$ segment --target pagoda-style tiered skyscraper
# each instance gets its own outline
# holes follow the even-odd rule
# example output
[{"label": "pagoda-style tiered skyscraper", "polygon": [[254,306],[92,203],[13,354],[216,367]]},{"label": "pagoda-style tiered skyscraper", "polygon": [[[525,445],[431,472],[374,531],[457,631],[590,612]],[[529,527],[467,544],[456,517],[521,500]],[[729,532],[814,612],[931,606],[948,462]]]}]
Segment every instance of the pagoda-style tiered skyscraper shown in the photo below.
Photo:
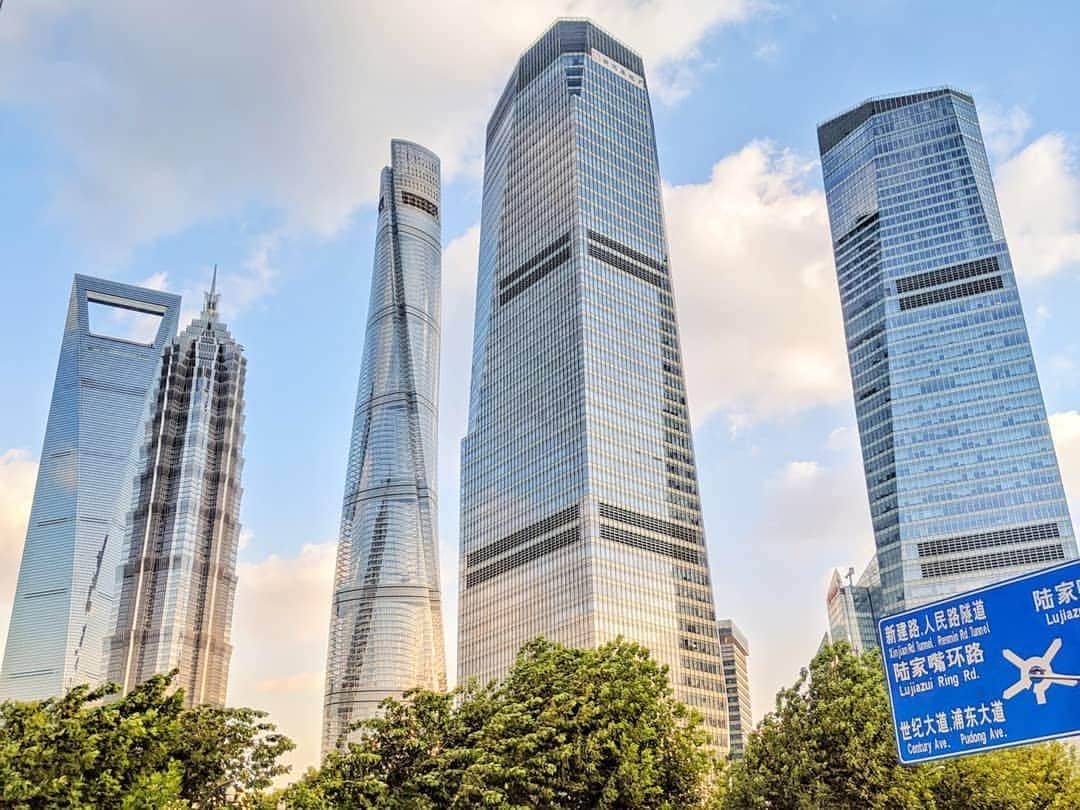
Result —
[{"label": "pagoda-style tiered skyscraper", "polygon": [[212,284],[202,312],[165,350],[143,447],[141,472],[136,483],[119,575],[120,596],[116,629],[109,641],[109,677],[127,691],[153,675],[179,669],[176,684],[184,689],[186,705],[211,704],[224,705],[231,651],[230,636],[236,581],[243,441],[245,361],[242,350],[218,316],[218,296]]},{"label": "pagoda-style tiered skyscraper", "polygon": [[351,724],[374,715],[381,700],[415,687],[446,689],[436,529],[436,454],[441,265],[440,168],[437,156],[416,144],[394,139],[391,145],[392,160],[381,176],[375,256],[365,340],[346,481],[332,605],[324,707],[323,751],[342,745]]},{"label": "pagoda-style tiered skyscraper", "polygon": [[719,751],[727,748],[726,695],[705,543],[662,207],[660,172],[643,62],[638,55],[590,22],[564,19],[554,24],[520,59],[488,123],[468,433],[462,444],[462,511],[459,676],[484,680],[505,676],[521,646],[537,635],[578,647],[593,647],[620,636],[646,645],[668,667],[676,696],[701,713]]}]

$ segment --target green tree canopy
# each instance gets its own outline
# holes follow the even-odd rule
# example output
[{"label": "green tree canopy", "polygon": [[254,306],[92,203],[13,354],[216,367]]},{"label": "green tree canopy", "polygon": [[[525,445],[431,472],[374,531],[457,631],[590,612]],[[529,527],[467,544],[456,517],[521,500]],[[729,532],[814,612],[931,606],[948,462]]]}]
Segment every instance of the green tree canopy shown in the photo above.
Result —
[{"label": "green tree canopy", "polygon": [[619,641],[591,650],[571,649],[538,638],[524,647],[506,681],[484,687],[470,684],[448,695],[414,690],[402,701],[386,700],[383,717],[363,723],[366,733],[344,753],[332,755],[284,794],[289,807],[299,808],[596,808],[693,808],[701,805],[712,761],[698,719],[672,696],[666,669],[654,662],[642,646]]},{"label": "green tree canopy", "polygon": [[171,675],[154,676],[123,697],[115,698],[118,689],[113,683],[96,689],[78,685],[62,698],[29,702],[8,701],[0,705],[0,807],[33,810],[40,808],[150,808],[221,807],[230,793],[241,802],[253,802],[274,777],[287,771],[276,760],[294,745],[265,721],[265,714],[254,710],[205,707],[184,710],[182,691],[171,691]]},{"label": "green tree canopy", "polygon": [[1072,753],[1058,743],[1024,747],[964,757],[916,767],[901,766],[897,756],[881,657],[876,650],[856,657],[845,642],[824,646],[792,687],[779,691],[775,708],[752,733],[743,760],[734,764],[725,805],[730,810],[767,807],[800,809],[931,808],[955,810],[1026,810],[1080,807],[1080,779]]}]

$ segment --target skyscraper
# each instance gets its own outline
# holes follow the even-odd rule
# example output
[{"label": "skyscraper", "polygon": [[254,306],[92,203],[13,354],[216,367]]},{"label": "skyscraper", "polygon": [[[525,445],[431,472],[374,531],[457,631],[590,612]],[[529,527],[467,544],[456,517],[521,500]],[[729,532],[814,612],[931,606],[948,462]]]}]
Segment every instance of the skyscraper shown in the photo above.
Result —
[{"label": "skyscraper", "polygon": [[[857,655],[878,646],[877,635],[878,606],[881,601],[881,587],[876,555],[857,581],[845,583],[839,571],[833,571],[826,600],[829,623],[829,639],[833,642],[846,641]],[[849,578],[854,576],[854,568],[849,571]]]},{"label": "skyscraper", "polygon": [[818,134],[867,486],[880,570],[884,614],[1078,555],[973,98],[952,88],[871,99],[819,126]]},{"label": "skyscraper", "polygon": [[382,171],[374,265],[366,333],[346,479],[330,629],[324,706],[323,751],[339,746],[351,724],[374,715],[380,701],[414,687],[446,689],[436,529],[436,452],[441,280],[440,167],[436,155],[408,141],[391,142],[391,165]]},{"label": "skyscraper", "polygon": [[179,669],[175,684],[184,688],[186,705],[211,704],[224,705],[231,651],[230,635],[236,580],[243,441],[245,357],[219,316],[215,279],[200,315],[165,350],[142,443],[140,466],[121,557],[118,616],[115,631],[108,641],[109,679],[120,684],[125,692],[153,675]]},{"label": "skyscraper", "polygon": [[0,679],[0,699],[30,700],[57,696],[78,683],[100,683],[105,677],[104,643],[115,611],[115,579],[133,481],[136,477],[139,443],[148,410],[149,397],[163,349],[176,333],[180,297],[167,293],[76,274],[73,284]]},{"label": "skyscraper", "polygon": [[537,635],[585,648],[622,636],[646,645],[669,668],[676,695],[701,713],[719,748],[726,748],[725,691],[701,514],[661,201],[661,180],[642,58],[589,21],[559,20],[519,60],[488,124],[468,432],[462,444],[462,511],[459,676],[484,680],[505,676],[522,644]]},{"label": "skyscraper", "polygon": [[748,666],[749,644],[745,636],[732,620],[725,619],[718,622],[721,655],[726,685],[727,699],[727,717],[730,753],[733,758],[741,758],[744,754],[750,732],[753,728]]}]

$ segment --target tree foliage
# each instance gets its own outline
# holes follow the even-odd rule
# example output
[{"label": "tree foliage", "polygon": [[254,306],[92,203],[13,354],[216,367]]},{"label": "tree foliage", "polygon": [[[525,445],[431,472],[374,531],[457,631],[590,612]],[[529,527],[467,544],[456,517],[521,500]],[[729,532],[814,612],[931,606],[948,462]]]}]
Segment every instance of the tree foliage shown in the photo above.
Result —
[{"label": "tree foliage", "polygon": [[0,807],[33,810],[40,808],[121,808],[129,810],[148,808],[222,807],[229,792],[242,803],[252,802],[274,777],[286,771],[276,760],[294,745],[265,721],[265,714],[254,710],[211,707],[183,708],[183,692],[171,690],[172,675],[158,675],[118,699],[114,683],[94,689],[78,685],[61,698],[29,702],[8,701],[0,705]]},{"label": "tree foliage", "polygon": [[733,765],[725,807],[734,810],[748,808],[920,808],[991,810],[1080,807],[1080,777],[1071,751],[1055,743],[975,755],[917,767],[901,766],[897,757],[882,663],[877,650],[856,657],[844,642],[823,648],[793,686],[778,692],[775,711],[767,715],[751,735],[743,760]]},{"label": "tree foliage", "polygon": [[698,719],[672,697],[666,669],[652,661],[644,647],[620,641],[592,650],[570,649],[538,638],[524,647],[506,681],[482,687],[472,683],[449,694],[413,691],[403,701],[387,700],[382,718],[364,722],[364,734],[343,753],[328,755],[321,769],[310,771],[284,794],[291,808],[552,808],[690,808],[701,806],[711,760]]}]

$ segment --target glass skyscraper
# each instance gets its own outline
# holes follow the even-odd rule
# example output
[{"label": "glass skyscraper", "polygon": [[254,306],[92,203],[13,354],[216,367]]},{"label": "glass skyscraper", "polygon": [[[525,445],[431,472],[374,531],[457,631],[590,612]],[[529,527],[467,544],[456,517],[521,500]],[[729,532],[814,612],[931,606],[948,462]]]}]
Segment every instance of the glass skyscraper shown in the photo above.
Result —
[{"label": "glass skyscraper", "polygon": [[[115,610],[115,579],[148,406],[162,351],[176,333],[180,297],[167,293],[76,274],[72,289],[0,679],[0,699],[32,700],[58,696],[79,683],[101,683],[106,675],[104,648]],[[115,314],[136,316],[147,322],[145,332],[129,332]]]},{"label": "glass skyscraper", "polygon": [[846,584],[838,571],[834,570],[830,582],[826,600],[829,628],[829,637],[832,642],[846,641],[857,655],[878,646],[877,633],[878,607],[881,601],[881,587],[876,555],[856,582],[850,582],[855,570],[850,568],[849,580]]},{"label": "glass skyscraper", "polygon": [[975,106],[970,95],[948,88],[869,100],[819,126],[818,135],[866,478],[880,570],[883,614],[1077,556],[1077,550]]},{"label": "glass skyscraper", "polygon": [[748,664],[749,652],[749,644],[746,637],[731,619],[723,619],[718,622],[721,655],[725,677],[727,697],[727,715],[730,755],[734,758],[741,758],[749,741],[749,733],[753,728]]},{"label": "glass skyscraper", "polygon": [[668,667],[676,696],[701,713],[718,747],[726,750],[725,690],[700,506],[662,209],[660,171],[642,58],[589,21],[559,20],[520,59],[488,123],[468,432],[462,444],[462,510],[459,677],[486,680],[505,676],[521,646],[538,634],[572,646],[591,647],[621,636],[643,644]]},{"label": "glass skyscraper", "polygon": [[153,675],[179,669],[175,684],[183,688],[186,705],[225,703],[231,645],[230,636],[236,579],[243,442],[245,357],[218,315],[218,296],[212,284],[202,312],[165,350],[142,445],[141,463],[121,559],[118,614],[114,635],[110,637],[108,677],[128,691]]},{"label": "glass skyscraper", "polygon": [[440,164],[435,154],[415,144],[395,139],[391,144],[391,165],[382,170],[374,264],[365,340],[347,472],[332,605],[324,707],[323,751],[341,745],[351,724],[374,715],[380,701],[414,687],[444,690],[446,686],[436,524],[436,454],[441,285]]}]

